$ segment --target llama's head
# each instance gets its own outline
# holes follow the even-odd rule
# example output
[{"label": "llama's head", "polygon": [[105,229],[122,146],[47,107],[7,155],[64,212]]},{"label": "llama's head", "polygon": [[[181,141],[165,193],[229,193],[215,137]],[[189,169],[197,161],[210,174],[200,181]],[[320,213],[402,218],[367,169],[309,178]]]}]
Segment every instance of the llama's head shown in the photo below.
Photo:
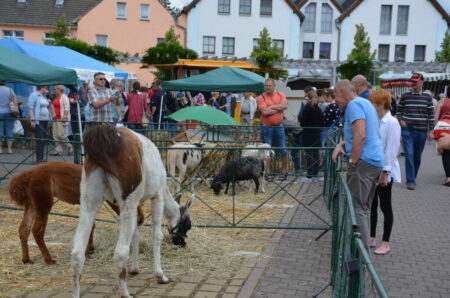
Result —
[{"label": "llama's head", "polygon": [[189,214],[189,210],[195,198],[194,193],[183,207],[180,204],[181,193],[174,197],[174,198],[180,206],[179,209],[180,213],[180,217],[178,221],[175,226],[169,228],[169,232],[172,239],[173,244],[179,246],[184,247],[186,244],[185,238],[187,238],[187,233],[191,228],[191,223]]}]

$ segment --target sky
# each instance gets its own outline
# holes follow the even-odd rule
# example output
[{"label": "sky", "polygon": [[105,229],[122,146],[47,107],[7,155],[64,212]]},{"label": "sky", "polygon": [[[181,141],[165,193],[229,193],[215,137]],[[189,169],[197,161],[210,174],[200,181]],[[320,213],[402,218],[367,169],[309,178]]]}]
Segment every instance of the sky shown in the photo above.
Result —
[{"label": "sky", "polygon": [[173,6],[174,6],[181,9],[191,1],[189,0],[172,0],[170,1],[172,5]]}]

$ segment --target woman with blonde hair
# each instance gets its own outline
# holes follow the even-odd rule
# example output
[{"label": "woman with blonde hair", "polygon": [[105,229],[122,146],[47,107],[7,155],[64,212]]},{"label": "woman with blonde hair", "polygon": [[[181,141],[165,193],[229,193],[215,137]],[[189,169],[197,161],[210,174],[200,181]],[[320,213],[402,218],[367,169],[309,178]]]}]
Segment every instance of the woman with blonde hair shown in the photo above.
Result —
[{"label": "woman with blonde hair", "polygon": [[[321,147],[321,140],[320,136],[324,122],[323,114],[318,104],[318,97],[316,91],[311,91],[307,93],[307,103],[304,109],[300,124],[304,128],[302,134],[302,142],[304,147]],[[307,177],[302,179],[301,182],[314,182],[318,181],[317,175],[319,170],[319,149],[311,149],[307,151]]]},{"label": "woman with blonde hair", "polygon": [[61,143],[64,143],[68,151],[68,155],[72,155],[73,151],[72,145],[70,143],[66,133],[67,127],[69,123],[70,119],[70,103],[68,98],[65,93],[65,87],[62,85],[57,85],[53,88],[55,88],[56,97],[52,103],[53,109],[53,120],[57,120],[52,123],[53,138],[56,142],[55,153],[49,155],[56,156],[62,156],[63,150]]},{"label": "woman with blonde hair", "polygon": [[391,200],[393,182],[401,183],[400,167],[397,158],[400,145],[401,132],[401,128],[397,119],[392,116],[390,110],[392,98],[390,92],[386,90],[379,90],[373,92],[369,97],[377,112],[380,122],[380,132],[384,154],[384,164],[382,173],[373,199],[371,208],[370,231],[369,247],[377,247],[376,238],[377,211],[379,199],[381,210],[384,216],[384,230],[381,245],[373,252],[381,256],[390,252],[389,241],[391,232],[393,225],[393,216]]}]

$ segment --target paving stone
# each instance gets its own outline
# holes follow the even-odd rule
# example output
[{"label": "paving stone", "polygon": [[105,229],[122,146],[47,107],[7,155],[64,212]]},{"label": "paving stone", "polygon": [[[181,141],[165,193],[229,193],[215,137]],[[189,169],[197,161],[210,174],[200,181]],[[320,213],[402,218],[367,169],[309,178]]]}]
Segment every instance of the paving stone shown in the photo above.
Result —
[{"label": "paving stone", "polygon": [[151,287],[153,288],[148,288],[143,291],[139,296],[144,297],[152,297],[156,295],[161,295],[168,289],[166,288],[157,288]]},{"label": "paving stone", "polygon": [[241,287],[237,286],[228,286],[225,290],[226,293],[238,293],[240,291]]},{"label": "paving stone", "polygon": [[226,293],[222,295],[221,298],[234,298],[237,296],[234,294]]},{"label": "paving stone", "polygon": [[214,298],[219,297],[218,293],[208,292],[204,292],[200,291],[195,294],[194,298]]},{"label": "paving stone", "polygon": [[217,285],[222,285],[226,283],[226,280],[222,279],[208,278],[210,279],[208,279],[203,283]]},{"label": "paving stone", "polygon": [[211,285],[205,284],[201,286],[200,291],[219,292],[222,288],[222,285]]},{"label": "paving stone", "polygon": [[101,286],[96,286],[90,289],[89,292],[98,293],[110,293],[112,292],[114,288],[110,286],[105,286],[99,285]]},{"label": "paving stone", "polygon": [[233,279],[230,283],[230,285],[237,286],[241,286],[244,282],[246,280],[242,279]]},{"label": "paving stone", "polygon": [[203,276],[197,275],[193,275],[189,276],[183,277],[181,279],[182,282],[188,282],[197,283],[203,280],[204,278]]},{"label": "paving stone", "polygon": [[173,289],[178,290],[192,290],[196,288],[197,286],[197,284],[193,283],[177,283],[174,287]]},{"label": "paving stone", "polygon": [[53,294],[52,293],[40,291],[41,292],[34,292],[26,295],[26,297],[35,298],[44,298],[51,297]]}]

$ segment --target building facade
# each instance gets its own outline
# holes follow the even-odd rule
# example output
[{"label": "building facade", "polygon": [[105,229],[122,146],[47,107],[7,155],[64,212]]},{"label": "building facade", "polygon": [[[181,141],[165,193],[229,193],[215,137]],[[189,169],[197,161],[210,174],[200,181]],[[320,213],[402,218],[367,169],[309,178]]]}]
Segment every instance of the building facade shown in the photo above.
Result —
[{"label": "building facade", "polygon": [[300,26],[303,15],[295,4],[290,0],[194,0],[184,8],[178,22],[187,29],[186,38],[186,46],[195,51],[201,56],[210,56],[249,57],[262,29],[267,27],[274,44],[283,52],[283,56],[292,59],[299,59],[300,37]]},{"label": "building facade", "polygon": [[353,47],[353,39],[356,32],[355,24],[363,24],[370,39],[372,51],[377,51],[377,60],[385,62],[414,62],[433,61],[435,57],[435,52],[440,50],[440,45],[450,25],[450,17],[437,0],[397,0],[393,1],[357,0],[338,18],[336,23],[341,29],[339,42],[340,46],[338,56],[340,61],[346,60]]}]

